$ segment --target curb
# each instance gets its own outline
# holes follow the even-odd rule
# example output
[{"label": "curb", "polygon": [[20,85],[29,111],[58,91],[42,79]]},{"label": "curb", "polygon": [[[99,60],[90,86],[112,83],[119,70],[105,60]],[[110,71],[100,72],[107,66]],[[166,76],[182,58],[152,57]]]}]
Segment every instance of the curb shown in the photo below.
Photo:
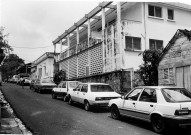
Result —
[{"label": "curb", "polygon": [[[1,120],[0,130],[0,134],[19,134],[32,135],[31,131],[29,131],[20,119],[16,117],[13,110],[10,105],[5,99],[3,93],[1,92],[1,88],[0,91],[0,102],[1,100],[4,104],[5,103],[7,104],[2,108],[5,108],[6,109],[9,114],[10,112],[11,118],[0,118]],[[2,117],[1,115],[0,117]]]}]

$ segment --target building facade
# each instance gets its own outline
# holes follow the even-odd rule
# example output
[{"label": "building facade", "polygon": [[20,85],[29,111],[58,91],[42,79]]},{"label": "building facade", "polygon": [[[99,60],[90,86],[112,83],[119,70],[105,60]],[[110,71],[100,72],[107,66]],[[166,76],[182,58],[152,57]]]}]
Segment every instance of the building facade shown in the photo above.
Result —
[{"label": "building facade", "polygon": [[54,53],[52,52],[47,52],[45,53],[32,63],[31,68],[31,79],[36,79],[49,78],[53,78],[54,64]]},{"label": "building facade", "polygon": [[[138,55],[146,49],[163,49],[177,29],[187,29],[191,28],[191,6],[179,3],[164,3],[160,2],[156,3],[146,2],[119,2],[115,5],[112,5],[112,2],[103,2],[87,14],[55,40],[53,42],[56,51],[56,46],[60,45],[60,55],[56,56],[56,61],[59,65],[59,70],[64,70],[66,73],[66,77],[68,80],[76,78],[80,78],[90,76],[99,75],[116,71],[125,71],[130,72],[130,79],[132,84],[133,76],[134,76],[132,72],[138,69],[140,64],[142,64],[142,56]],[[68,49],[62,50],[63,46],[67,46]]]},{"label": "building facade", "polygon": [[178,30],[174,36],[164,50],[159,62],[158,70],[159,84],[160,85],[175,85],[180,87],[184,87],[190,91],[191,91],[191,31],[183,30]]}]

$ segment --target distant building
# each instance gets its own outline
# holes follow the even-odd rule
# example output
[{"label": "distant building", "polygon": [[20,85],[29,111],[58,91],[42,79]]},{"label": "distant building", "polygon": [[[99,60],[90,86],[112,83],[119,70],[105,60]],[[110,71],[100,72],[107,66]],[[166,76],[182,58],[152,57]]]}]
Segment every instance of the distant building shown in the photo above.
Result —
[{"label": "distant building", "polygon": [[31,63],[29,63],[19,66],[17,70],[16,71],[17,74],[23,73],[28,74],[32,73],[31,72]]},{"label": "distant building", "polygon": [[54,77],[53,76],[53,72],[54,58],[54,53],[52,52],[47,52],[45,53],[33,62],[31,66],[31,75],[30,75],[32,79],[50,78]]},{"label": "distant building", "polygon": [[[55,49],[58,43],[60,46],[60,54],[56,58],[56,62],[59,66],[59,70],[62,70],[66,72],[66,77],[68,80],[75,79],[80,79],[84,81],[97,81],[106,82],[113,85],[119,85],[118,90],[133,88],[133,81],[135,77],[134,71],[138,69],[140,64],[142,64],[142,56],[138,55],[146,49],[163,49],[177,29],[191,29],[191,6],[179,3],[147,2],[118,2],[117,5],[112,5],[112,2],[102,2],[96,7],[77,22],[56,39],[53,42]],[[119,79],[113,79],[112,74],[113,72],[118,73],[118,70],[122,76],[121,77],[115,76]],[[62,50],[63,45],[69,48]],[[106,77],[107,73],[111,77]],[[122,71],[127,73],[121,73]],[[100,76],[103,77],[101,80]]]},{"label": "distant building", "polygon": [[184,87],[191,91],[191,31],[183,30],[178,30],[168,44],[164,50],[159,62],[158,71],[159,81],[159,85],[175,85],[180,87]]}]

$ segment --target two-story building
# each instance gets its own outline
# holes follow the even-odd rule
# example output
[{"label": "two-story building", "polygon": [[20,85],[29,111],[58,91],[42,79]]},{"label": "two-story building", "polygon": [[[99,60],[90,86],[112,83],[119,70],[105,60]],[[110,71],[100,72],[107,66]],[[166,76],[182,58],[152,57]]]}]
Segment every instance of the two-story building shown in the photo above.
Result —
[{"label": "two-story building", "polygon": [[[102,2],[96,7],[77,22],[56,39],[52,42],[54,46],[60,45],[60,55],[56,58],[56,62],[59,66],[59,70],[62,70],[66,72],[66,77],[68,80],[77,79],[84,81],[88,81],[105,82],[111,84],[118,91],[127,90],[133,86],[133,81],[135,77],[134,71],[138,69],[140,64],[142,64],[142,56],[139,54],[146,49],[160,49],[165,47],[174,33],[179,29],[191,29],[191,6],[182,3],[144,2],[119,2],[115,5],[110,2]],[[69,48],[62,50],[63,45]],[[119,87],[116,88],[117,84]]]},{"label": "two-story building", "polygon": [[53,65],[54,67],[54,53],[52,52],[47,52],[45,53],[33,62],[31,66],[31,76],[30,74],[31,79],[35,79],[48,78],[53,78],[53,74],[54,70]]}]

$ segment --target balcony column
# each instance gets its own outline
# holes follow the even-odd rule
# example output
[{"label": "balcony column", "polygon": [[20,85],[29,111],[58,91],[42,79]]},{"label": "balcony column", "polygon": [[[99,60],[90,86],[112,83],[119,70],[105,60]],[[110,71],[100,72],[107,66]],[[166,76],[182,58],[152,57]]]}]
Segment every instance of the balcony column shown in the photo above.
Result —
[{"label": "balcony column", "polygon": [[[68,52],[68,58],[70,55],[70,34],[67,35],[67,40]],[[67,60],[68,65],[67,63],[68,70],[67,68],[68,72],[67,70],[68,74],[68,81],[69,79],[69,61]]]},{"label": "balcony column", "polygon": [[62,38],[60,41],[60,55],[62,51]]},{"label": "balcony column", "polygon": [[105,50],[104,46],[105,48],[105,42],[104,44],[105,36],[104,38],[105,33],[104,35],[105,31],[104,33],[105,29],[105,8],[102,8],[102,52],[103,66],[103,74],[105,71]]},{"label": "balcony column", "polygon": [[91,35],[91,28],[90,19],[88,19],[87,23],[88,21],[88,47],[90,47],[90,43]]},{"label": "balcony column", "polygon": [[[91,27],[90,18],[88,18],[88,48],[89,48],[90,47],[91,33]],[[91,58],[90,50],[88,49],[88,65],[87,64],[88,68],[88,75],[92,74],[89,72],[91,71],[90,68],[91,67],[90,64],[90,56]],[[86,74],[87,74],[87,73],[86,72]]]},{"label": "balcony column", "polygon": [[119,58],[118,56],[120,63],[119,62],[120,66],[120,69],[124,68],[123,67],[123,56],[122,43],[121,38],[122,40],[121,31],[122,33],[121,26],[121,3],[119,2],[117,2],[117,31],[118,39],[119,53]]},{"label": "balcony column", "polygon": [[67,35],[67,40],[68,52],[68,58],[70,55],[70,50],[69,52],[70,48],[70,34]]},{"label": "balcony column", "polygon": [[[77,31],[76,36],[77,40],[76,51],[76,55],[78,53],[79,39],[79,27],[77,27]],[[75,56],[77,57],[76,60],[77,63],[76,68],[76,72],[77,76],[76,74],[77,78],[78,78],[78,55]]]}]

